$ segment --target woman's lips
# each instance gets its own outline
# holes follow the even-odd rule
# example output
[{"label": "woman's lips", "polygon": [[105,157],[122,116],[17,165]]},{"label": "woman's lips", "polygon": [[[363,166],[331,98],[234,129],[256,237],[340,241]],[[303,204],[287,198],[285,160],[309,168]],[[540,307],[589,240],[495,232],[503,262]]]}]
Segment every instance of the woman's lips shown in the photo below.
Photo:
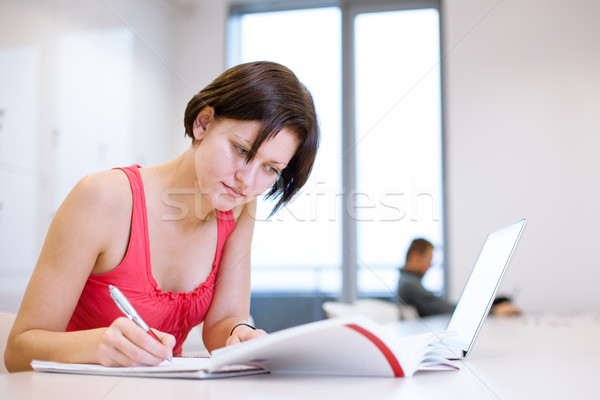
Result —
[{"label": "woman's lips", "polygon": [[226,189],[229,194],[235,198],[240,198],[244,196],[244,194],[241,190],[223,183],[223,185]]}]

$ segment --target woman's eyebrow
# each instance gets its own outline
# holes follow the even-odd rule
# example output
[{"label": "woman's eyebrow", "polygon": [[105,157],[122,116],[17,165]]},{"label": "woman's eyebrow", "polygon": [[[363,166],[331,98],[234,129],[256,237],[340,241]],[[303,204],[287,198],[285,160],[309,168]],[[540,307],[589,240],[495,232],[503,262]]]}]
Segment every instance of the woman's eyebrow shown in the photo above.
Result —
[{"label": "woman's eyebrow", "polygon": [[[252,147],[253,143],[251,142],[247,139],[232,132],[232,135],[237,139],[240,141],[245,143],[248,147]],[[268,163],[280,165],[286,167],[287,167],[288,164],[284,162],[273,160],[269,160]]]},{"label": "woman's eyebrow", "polygon": [[248,145],[252,145],[252,143],[247,139],[232,132],[230,133],[237,139],[243,142]]}]

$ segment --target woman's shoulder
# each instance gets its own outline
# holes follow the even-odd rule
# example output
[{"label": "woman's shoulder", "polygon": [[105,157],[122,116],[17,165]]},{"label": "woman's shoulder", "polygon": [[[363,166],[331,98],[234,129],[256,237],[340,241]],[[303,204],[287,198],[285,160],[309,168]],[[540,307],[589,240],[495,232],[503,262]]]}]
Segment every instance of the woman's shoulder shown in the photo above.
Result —
[{"label": "woman's shoulder", "polygon": [[101,253],[114,239],[115,232],[126,229],[131,217],[132,201],[127,178],[121,171],[106,171],[90,174],[82,178],[74,187],[65,199],[57,211],[53,219],[50,235],[60,241],[77,242]]},{"label": "woman's shoulder", "polygon": [[97,206],[109,206],[113,208],[118,204],[125,202],[131,203],[131,192],[129,182],[127,177],[121,170],[109,170],[107,171],[96,172],[85,176],[76,184],[72,192],[76,196],[84,203]]},{"label": "woman's shoulder", "polygon": [[108,227],[123,220],[129,220],[131,214],[132,202],[132,196],[130,187],[127,176],[121,171],[117,170],[110,170],[108,171],[96,172],[85,176],[76,184],[63,203],[60,207],[68,214],[76,215],[79,217],[85,217],[87,221],[94,224],[99,227]]}]

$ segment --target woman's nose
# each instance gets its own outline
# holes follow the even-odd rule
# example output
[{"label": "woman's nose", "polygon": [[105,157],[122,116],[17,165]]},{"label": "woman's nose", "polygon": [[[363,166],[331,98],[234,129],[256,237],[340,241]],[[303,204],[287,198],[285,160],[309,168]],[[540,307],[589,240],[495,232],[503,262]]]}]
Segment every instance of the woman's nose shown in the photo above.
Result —
[{"label": "woman's nose", "polygon": [[244,189],[251,186],[254,182],[258,171],[258,164],[251,161],[247,163],[246,162],[242,163],[237,169],[235,176],[237,180],[241,183]]}]

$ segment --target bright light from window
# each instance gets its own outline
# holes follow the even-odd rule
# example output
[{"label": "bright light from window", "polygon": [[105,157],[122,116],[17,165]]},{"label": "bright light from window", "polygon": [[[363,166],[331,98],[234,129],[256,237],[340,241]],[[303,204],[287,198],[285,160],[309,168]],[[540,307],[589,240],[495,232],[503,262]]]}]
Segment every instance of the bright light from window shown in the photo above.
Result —
[{"label": "bright light from window", "polygon": [[[395,293],[398,276],[397,268],[403,264],[405,253],[413,237],[425,237],[439,248],[443,242],[442,209],[441,104],[439,58],[439,16],[436,9],[383,12],[359,14],[355,19],[356,125],[357,176],[356,211],[358,239],[359,292]],[[442,252],[438,251],[434,260],[435,267],[425,283],[431,289],[438,291],[442,288],[442,276],[441,272]]]},{"label": "bright light from window", "polygon": [[255,231],[252,252],[253,290],[277,291],[286,290],[339,293],[341,284],[341,255],[343,247],[341,232],[341,213],[346,211],[357,226],[358,284],[361,294],[395,295],[399,267],[411,240],[418,236],[427,238],[435,244],[434,266],[424,281],[426,287],[439,292],[443,287],[442,173],[439,50],[439,13],[433,9],[409,10],[358,14],[354,20],[355,42],[356,169],[357,191],[353,195],[354,205],[342,198],[341,102],[341,12],[338,7],[248,14],[232,17],[230,25],[230,65],[257,60],[277,61],[292,69],[313,94],[321,123],[322,141],[311,179],[294,202],[266,222],[272,204],[261,203]]},{"label": "bright light from window", "polygon": [[237,29],[240,42],[240,56],[232,64],[261,60],[275,61],[289,67],[309,89],[313,96],[319,116],[322,138],[316,162],[310,179],[303,190],[294,201],[268,221],[266,219],[272,207],[269,202],[259,203],[259,211],[253,240],[252,257],[253,272],[252,276],[253,290],[292,290],[336,292],[340,291],[341,246],[341,167],[340,159],[341,137],[340,118],[341,66],[341,20],[339,8],[319,8],[304,10],[245,14],[239,18]]}]

